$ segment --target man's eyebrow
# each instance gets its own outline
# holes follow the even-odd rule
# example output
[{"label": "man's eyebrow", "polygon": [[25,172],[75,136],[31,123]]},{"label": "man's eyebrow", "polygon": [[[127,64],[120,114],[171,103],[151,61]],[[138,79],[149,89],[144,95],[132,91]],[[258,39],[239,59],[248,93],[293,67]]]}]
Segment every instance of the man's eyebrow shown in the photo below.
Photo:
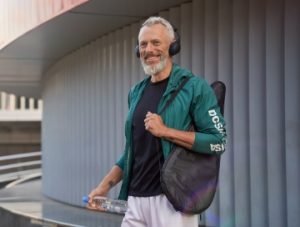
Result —
[{"label": "man's eyebrow", "polygon": [[145,40],[140,40],[139,43],[143,43],[152,42],[161,42],[161,40],[160,39],[154,38],[155,39]]}]

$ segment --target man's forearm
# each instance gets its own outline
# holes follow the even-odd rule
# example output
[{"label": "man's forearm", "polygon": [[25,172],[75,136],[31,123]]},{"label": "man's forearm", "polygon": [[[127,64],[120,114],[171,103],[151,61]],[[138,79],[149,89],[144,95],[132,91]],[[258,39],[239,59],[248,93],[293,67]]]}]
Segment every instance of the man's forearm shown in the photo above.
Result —
[{"label": "man's forearm", "polygon": [[98,186],[103,188],[107,191],[108,191],[114,186],[120,182],[122,180],[123,172],[121,168],[119,166],[115,165],[116,166],[113,166],[109,173],[108,173],[100,183]]},{"label": "man's forearm", "polygon": [[148,112],[147,112],[145,120],[144,119],[145,125],[145,129],[151,133],[153,135],[158,137],[163,138],[186,148],[191,149],[193,146],[195,139],[195,132],[187,131],[183,131],[172,128],[168,128],[163,122],[162,117],[154,113]]},{"label": "man's forearm", "polygon": [[163,138],[172,142],[176,144],[184,147],[188,149],[191,149],[194,143],[195,139],[195,132],[183,131],[171,128],[167,128],[162,136],[162,138]]}]

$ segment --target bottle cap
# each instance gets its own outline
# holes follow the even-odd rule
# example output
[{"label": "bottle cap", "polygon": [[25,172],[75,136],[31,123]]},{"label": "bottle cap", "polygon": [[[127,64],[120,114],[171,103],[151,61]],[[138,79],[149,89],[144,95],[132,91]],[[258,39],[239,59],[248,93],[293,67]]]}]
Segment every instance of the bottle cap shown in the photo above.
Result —
[{"label": "bottle cap", "polygon": [[88,196],[84,196],[83,195],[82,200],[86,205],[88,203],[89,199],[89,197]]}]

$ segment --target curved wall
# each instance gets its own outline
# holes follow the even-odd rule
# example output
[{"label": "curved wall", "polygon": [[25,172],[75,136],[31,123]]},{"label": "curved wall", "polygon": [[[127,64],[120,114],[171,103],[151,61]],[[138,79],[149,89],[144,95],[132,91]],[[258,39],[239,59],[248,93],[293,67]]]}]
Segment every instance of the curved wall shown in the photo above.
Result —
[{"label": "curved wall", "polygon": [[12,0],[8,1],[0,1],[0,50],[23,34],[38,26],[48,20],[50,20],[59,15],[70,10],[75,7],[80,5],[84,3],[89,0],[50,0],[46,1],[32,0],[22,1],[24,0]]},{"label": "curved wall", "polygon": [[[193,0],[195,1],[158,13],[174,22],[181,34],[182,53],[174,59],[184,66],[190,68],[198,75],[204,75],[209,82],[219,79],[227,84],[227,92],[225,114],[229,136],[227,150],[222,158],[219,191],[211,207],[203,216],[207,225],[218,226],[295,226],[299,223],[300,201],[298,194],[300,190],[299,116],[300,108],[300,66],[298,62],[300,58],[300,18],[299,14],[300,2],[292,0],[261,1],[257,0],[244,1],[240,0]],[[44,101],[43,132],[43,192],[52,198],[76,205],[81,205],[81,197],[90,191],[108,171],[120,155],[124,146],[123,125],[127,110],[127,93],[130,87],[144,76],[133,53],[139,25],[134,24],[108,34],[68,55],[50,69],[44,82],[43,97]],[[109,195],[116,198],[119,187]]]},{"label": "curved wall", "polygon": [[[82,196],[90,191],[113,165],[123,150],[124,139],[123,126],[127,108],[127,93],[132,84],[143,77],[143,73],[139,73],[138,60],[132,52],[138,25],[132,25],[101,38],[69,55],[56,64],[47,74],[43,97],[45,104],[43,127],[43,149],[44,153],[43,158],[44,175],[43,184],[45,193],[54,198],[79,205]],[[116,197],[116,191],[111,196]],[[59,185],[52,184],[59,181]]]}]

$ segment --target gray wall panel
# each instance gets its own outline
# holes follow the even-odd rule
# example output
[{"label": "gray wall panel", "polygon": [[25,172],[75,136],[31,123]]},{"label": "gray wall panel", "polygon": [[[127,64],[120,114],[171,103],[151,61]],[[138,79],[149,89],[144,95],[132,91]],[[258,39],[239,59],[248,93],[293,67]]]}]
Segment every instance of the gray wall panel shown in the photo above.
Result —
[{"label": "gray wall panel", "polygon": [[218,37],[218,1],[216,0],[206,0],[205,3],[204,8],[205,6],[204,13],[204,25],[203,25],[205,30],[204,35],[204,73],[203,75],[207,81],[211,83],[212,82],[216,80],[218,75],[218,41],[217,43]]},{"label": "gray wall panel", "polygon": [[[179,34],[182,35],[181,26],[181,17],[180,10],[182,10],[178,7],[174,7],[176,8],[172,8],[169,10],[169,14],[165,13],[166,17],[167,15],[166,19],[168,19],[178,31]],[[174,62],[178,64],[180,64],[180,55],[175,55],[173,58]]]},{"label": "gray wall panel", "polygon": [[203,27],[204,21],[204,5],[205,1],[193,1],[192,4],[192,25],[191,23],[192,29],[192,41],[191,39],[192,45],[192,60],[191,58],[192,64],[192,70],[196,75],[200,75],[203,76],[204,74],[204,55],[203,53],[205,49],[204,46],[204,41],[205,37],[204,32],[204,25]]},{"label": "gray wall panel", "polygon": [[266,153],[267,147],[265,142],[266,134],[266,100],[263,98],[266,94],[266,69],[265,32],[265,17],[264,13],[265,7],[265,3],[259,0],[250,2],[250,11],[249,18],[250,16],[249,33],[249,96],[251,97],[249,100],[249,138],[251,142],[249,151],[250,159],[250,181],[251,215],[251,222],[252,226],[269,226],[266,218],[264,217],[268,215],[267,210],[268,195],[267,192],[267,165]]},{"label": "gray wall panel", "polygon": [[233,20],[232,15],[233,11],[232,6],[232,0],[219,0],[219,17],[218,48],[218,79],[224,82],[227,88],[225,102],[225,117],[227,121],[227,130],[229,135],[227,143],[227,150],[224,154],[222,158],[221,165],[221,169],[219,181],[221,186],[219,187],[220,205],[220,225],[225,226],[235,226],[234,209],[235,209],[234,200],[234,167],[233,162],[234,150],[232,149],[233,145],[233,137],[231,133],[233,131],[233,127],[231,122],[233,122],[233,93],[232,89],[233,79],[233,43],[232,26]]},{"label": "gray wall panel", "polygon": [[286,207],[285,174],[285,157],[284,153],[285,147],[285,142],[283,138],[285,137],[284,114],[281,107],[284,107],[284,77],[281,75],[284,75],[284,48],[283,44],[284,40],[283,27],[283,14],[284,2],[281,0],[271,1],[267,1],[266,16],[266,83],[267,87],[266,91],[267,121],[267,157],[268,189],[268,206],[269,226],[286,226]]},{"label": "gray wall panel", "polygon": [[181,45],[180,58],[179,62],[182,67],[186,68],[191,69],[192,64],[191,59],[191,49],[192,45],[191,41],[192,41],[191,35],[192,33],[191,29],[192,19],[191,9],[192,5],[193,4],[190,3],[182,5],[180,12],[180,18],[181,24],[180,22]]},{"label": "gray wall panel", "polygon": [[[204,22],[203,26],[204,30],[204,48],[203,52],[204,60],[204,72],[202,76],[210,83],[217,80],[218,74],[218,41],[217,43],[218,37],[218,0],[206,0],[204,4]],[[219,210],[219,193],[217,193],[215,197],[214,202],[211,206],[209,211],[205,213],[205,217],[206,223],[210,226],[218,226],[220,223],[220,219],[215,217],[220,217]]]},{"label": "gray wall panel", "polygon": [[295,226],[300,223],[300,196],[294,196],[299,194],[300,188],[300,154],[299,149],[300,145],[299,134],[300,122],[299,124],[300,103],[299,99],[300,95],[300,66],[299,62],[300,56],[300,5],[298,1],[290,0],[285,2],[285,43],[284,41],[285,48],[285,52],[284,56],[285,60],[285,73],[284,84],[286,93],[285,94],[285,139],[286,145],[285,149],[286,153],[286,175],[287,215],[287,226]]},{"label": "gray wall panel", "polygon": [[[203,216],[202,223],[214,226],[263,226],[280,226],[297,227],[299,222],[300,204],[299,194],[300,188],[299,116],[300,108],[300,63],[300,2],[295,0],[262,1],[258,0],[196,0],[158,13],[171,21],[178,28],[181,35],[182,53],[173,59],[185,67],[191,68],[195,74],[204,76],[210,82],[217,80],[223,80],[228,88],[225,103],[225,113],[228,135],[227,150],[222,157],[219,190],[212,205]],[[53,198],[76,205],[81,205],[81,196],[89,192],[103,177],[122,153],[124,146],[124,123],[127,112],[127,95],[131,86],[145,77],[139,61],[133,51],[136,45],[140,21],[101,37],[64,57],[49,70],[45,78],[43,91],[44,105],[42,137],[43,141],[43,193]],[[117,186],[108,196],[116,197],[121,186]]]},{"label": "gray wall panel", "polygon": [[233,2],[233,82],[233,91],[232,95],[233,101],[233,121],[234,119],[233,130],[231,136],[233,137],[234,167],[234,188],[235,220],[235,226],[251,226],[250,206],[249,157],[249,112],[248,99],[249,101],[248,80],[249,77],[248,72],[248,50],[248,8],[247,1],[239,1],[237,0]]}]

